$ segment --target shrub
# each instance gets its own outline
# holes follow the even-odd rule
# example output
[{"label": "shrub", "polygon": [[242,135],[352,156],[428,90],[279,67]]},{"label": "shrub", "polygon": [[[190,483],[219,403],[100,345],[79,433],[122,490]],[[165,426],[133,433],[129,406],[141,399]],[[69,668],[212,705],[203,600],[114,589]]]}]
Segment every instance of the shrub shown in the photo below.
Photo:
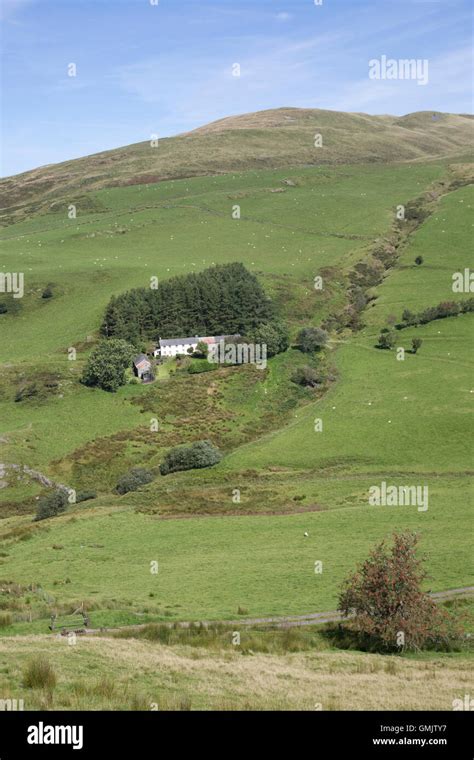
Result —
[{"label": "shrub", "polygon": [[208,346],[207,342],[199,341],[193,355],[197,358],[207,358],[208,352]]},{"label": "shrub", "polygon": [[48,285],[44,290],[41,297],[44,299],[49,299],[53,297],[53,291],[51,287],[51,286]]},{"label": "shrub", "polygon": [[4,613],[0,613],[0,628],[7,627],[12,625],[13,621],[12,615],[8,612],[2,612]]},{"label": "shrub", "polygon": [[76,503],[78,503],[89,500],[94,499],[98,496],[96,492],[91,490],[92,491],[81,491],[77,492],[76,497]]},{"label": "shrub", "polygon": [[34,521],[38,521],[56,516],[65,511],[68,503],[68,494],[63,490],[58,490],[50,494],[41,498],[38,503],[37,512]]},{"label": "shrub", "polygon": [[160,473],[164,475],[177,471],[210,467],[216,464],[222,459],[222,455],[218,448],[213,445],[210,441],[206,440],[196,442],[187,447],[180,447],[172,449],[168,452],[160,466]]},{"label": "shrub", "polygon": [[474,311],[474,297],[471,297],[471,298],[460,301],[459,304],[461,313],[465,313],[472,312]]},{"label": "shrub", "polygon": [[372,252],[372,257],[380,261],[384,265],[385,269],[389,269],[396,261],[398,256],[396,247],[392,243],[388,242],[385,242],[378,245]]},{"label": "shrub", "polygon": [[4,302],[0,302],[0,314],[4,314],[8,312],[8,310],[7,306]]},{"label": "shrub", "polygon": [[409,221],[414,221],[420,224],[429,216],[429,210],[423,204],[423,199],[416,199],[406,204],[405,211],[405,219]]},{"label": "shrub", "polygon": [[29,398],[32,398],[38,395],[39,392],[36,383],[31,383],[25,386],[24,386],[17,391],[13,400],[17,403]]},{"label": "shrub", "polygon": [[418,338],[414,338],[413,340],[412,338],[412,354],[416,354],[423,342],[422,339]]},{"label": "shrub", "polygon": [[430,645],[444,643],[460,633],[452,629],[449,615],[438,607],[428,594],[421,591],[421,584],[426,576],[416,552],[418,539],[415,532],[394,533],[392,548],[383,541],[374,547],[368,558],[344,583],[339,598],[339,609],[344,616],[356,615],[347,625],[347,629],[355,633],[365,644],[369,643],[379,651],[395,651],[401,648],[415,649]]},{"label": "shrub", "polygon": [[90,355],[82,376],[81,382],[88,386],[97,386],[109,392],[116,392],[118,388],[126,383],[125,370],[131,363],[133,355],[135,351],[132,345],[121,339],[102,340],[93,350]]},{"label": "shrub", "polygon": [[305,365],[307,366],[298,367],[295,371],[291,377],[291,381],[299,385],[313,387],[322,382],[322,377],[321,379],[317,371],[317,370],[312,367]]},{"label": "shrub", "polygon": [[327,332],[320,328],[310,327],[306,327],[299,332],[297,338],[297,342],[301,351],[308,353],[311,353],[321,349],[326,345],[329,337]]},{"label": "shrub", "polygon": [[415,263],[418,267],[419,266],[423,263],[424,260],[422,256],[420,255],[415,258]]},{"label": "shrub", "polygon": [[377,347],[381,349],[388,349],[388,350],[392,349],[395,343],[395,334],[391,331],[390,331],[385,328],[379,336],[378,340]]},{"label": "shrub", "polygon": [[190,356],[182,356],[177,358],[176,363],[176,367],[181,371],[185,371],[189,369],[192,363],[192,360]]},{"label": "shrub", "polygon": [[289,336],[285,325],[281,322],[274,320],[275,321],[263,323],[254,329],[248,332],[242,342],[262,345],[266,344],[267,356],[271,357],[287,350],[289,346]]},{"label": "shrub", "polygon": [[357,285],[350,289],[351,304],[356,312],[360,312],[363,311],[367,304],[368,300],[367,296],[363,289]]},{"label": "shrub", "polygon": [[122,495],[132,491],[138,490],[142,486],[151,482],[155,478],[152,472],[143,468],[135,467],[121,477],[117,483],[116,488],[117,492]]},{"label": "shrub", "polygon": [[187,370],[189,374],[198,374],[212,371],[218,369],[219,367],[218,363],[212,363],[207,361],[207,359],[204,359],[197,362],[192,363]]},{"label": "shrub", "polygon": [[414,314],[407,309],[403,310],[402,319],[403,323],[398,325],[399,329],[414,325],[425,324],[435,320],[459,315],[461,313],[466,313],[474,311],[474,298],[471,298],[459,301],[447,301],[439,303],[438,306],[430,307],[421,312]]},{"label": "shrub", "polygon": [[385,265],[377,258],[371,257],[356,264],[350,275],[351,280],[353,284],[363,288],[370,288],[376,286],[382,281],[385,270]]},{"label": "shrub", "polygon": [[26,688],[41,688],[51,690],[56,686],[56,676],[54,671],[48,660],[43,656],[38,656],[30,661],[25,669],[23,676],[23,683]]}]

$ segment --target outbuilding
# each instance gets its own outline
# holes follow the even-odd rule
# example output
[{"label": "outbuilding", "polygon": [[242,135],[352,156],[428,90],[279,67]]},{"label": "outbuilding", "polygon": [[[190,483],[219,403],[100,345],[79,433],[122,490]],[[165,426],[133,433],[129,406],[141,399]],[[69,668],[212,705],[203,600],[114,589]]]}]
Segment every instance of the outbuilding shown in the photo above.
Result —
[{"label": "outbuilding", "polygon": [[154,379],[151,362],[145,354],[138,354],[133,361],[133,369],[135,376],[142,380],[144,383],[148,382],[152,382]]}]

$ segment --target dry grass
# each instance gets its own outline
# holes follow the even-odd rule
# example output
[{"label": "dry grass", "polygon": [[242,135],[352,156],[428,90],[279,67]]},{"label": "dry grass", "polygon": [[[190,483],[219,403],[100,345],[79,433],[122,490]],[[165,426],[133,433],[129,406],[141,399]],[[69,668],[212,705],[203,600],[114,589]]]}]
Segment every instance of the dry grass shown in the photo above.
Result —
[{"label": "dry grass", "polygon": [[[42,167],[0,181],[0,190],[9,201],[3,215],[5,224],[21,219],[25,215],[59,208],[72,199],[92,210],[103,211],[99,202],[87,195],[87,191],[111,186],[150,183],[176,178],[221,174],[226,172],[316,164],[360,163],[408,161],[446,155],[468,150],[472,140],[472,122],[468,118],[453,114],[442,114],[435,123],[432,119],[432,112],[415,113],[402,118],[348,113],[316,109],[281,108],[246,114],[217,121],[185,134],[160,140],[159,152],[152,149],[149,142],[135,144],[59,164]],[[320,131],[324,134],[324,150],[315,157],[314,134]]]},{"label": "dry grass", "polygon": [[[217,709],[245,710],[249,709],[344,710],[451,710],[453,700],[469,692],[470,674],[469,661],[464,657],[440,655],[418,660],[345,652],[300,653],[283,655],[247,654],[225,651],[215,652],[183,646],[170,647],[143,641],[102,638],[78,639],[76,646],[69,646],[66,640],[44,636],[4,639],[0,640],[0,658],[8,653],[10,664],[0,672],[0,697],[24,697],[26,709]],[[50,659],[57,674],[57,688],[47,701],[41,692],[22,691],[21,670],[32,654]]]}]

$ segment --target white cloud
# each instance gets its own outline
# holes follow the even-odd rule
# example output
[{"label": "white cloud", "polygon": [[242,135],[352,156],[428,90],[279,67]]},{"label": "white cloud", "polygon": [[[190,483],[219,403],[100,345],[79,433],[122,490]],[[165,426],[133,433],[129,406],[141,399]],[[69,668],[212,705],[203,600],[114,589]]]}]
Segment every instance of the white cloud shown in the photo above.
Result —
[{"label": "white cloud", "polygon": [[292,14],[291,14],[287,12],[281,12],[276,15],[277,20],[282,21],[288,21],[292,19],[293,18]]},{"label": "white cloud", "polygon": [[[110,75],[121,89],[151,106],[162,129],[168,124],[182,124],[184,130],[229,115],[285,105],[320,106],[313,97],[322,95],[325,90],[332,91],[333,68],[338,59],[340,47],[347,40],[344,34],[336,33],[286,43],[265,38],[251,38],[242,43],[243,50],[259,50],[257,54],[244,53],[240,57],[233,52],[226,61],[222,54],[218,60],[205,53],[193,57],[188,64],[181,54],[161,56],[118,68]],[[232,77],[232,66],[237,61],[241,67],[241,77]]]}]

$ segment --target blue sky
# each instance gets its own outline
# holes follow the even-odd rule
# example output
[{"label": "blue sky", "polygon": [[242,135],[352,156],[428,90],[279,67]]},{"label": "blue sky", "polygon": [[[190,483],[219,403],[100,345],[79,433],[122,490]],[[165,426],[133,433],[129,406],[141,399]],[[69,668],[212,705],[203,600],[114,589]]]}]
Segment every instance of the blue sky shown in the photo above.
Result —
[{"label": "blue sky", "polygon": [[[324,0],[320,7],[311,0],[160,0],[156,6],[151,0],[1,0],[3,118],[2,145],[2,176],[44,165],[159,136],[173,135],[229,115],[282,106],[309,107],[361,112],[402,114],[421,109],[472,113],[471,76],[471,0]],[[368,75],[368,61],[383,55],[396,59],[413,58],[429,60],[429,83],[424,86],[405,80],[371,80]],[[76,63],[77,77],[68,77],[67,66]],[[232,76],[233,63],[241,64],[241,77]]]}]

